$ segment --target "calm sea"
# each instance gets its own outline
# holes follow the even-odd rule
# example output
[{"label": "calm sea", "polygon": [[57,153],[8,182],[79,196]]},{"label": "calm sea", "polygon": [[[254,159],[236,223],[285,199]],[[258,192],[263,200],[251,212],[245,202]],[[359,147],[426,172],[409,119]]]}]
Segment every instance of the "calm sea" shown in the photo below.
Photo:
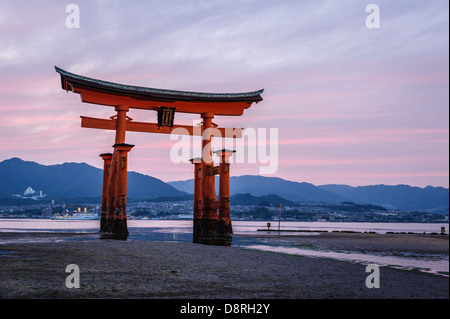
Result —
[{"label": "calm sea", "polygon": [[[303,249],[293,246],[293,242],[276,238],[279,232],[272,232],[273,236],[262,239],[258,238],[233,237],[232,246],[252,249],[269,251],[314,257],[324,257],[361,263],[375,263],[381,266],[386,265],[404,269],[418,269],[428,272],[448,276],[449,268],[449,255],[404,255],[400,252],[394,256],[383,254],[370,254],[325,250]],[[76,221],[37,219],[0,219],[0,232],[46,232],[49,236],[35,238],[31,236],[23,239],[13,239],[20,242],[29,241],[62,241],[56,233],[81,233],[85,235],[72,240],[94,239],[98,237],[99,220],[80,220]],[[393,232],[434,233],[440,233],[443,226],[448,235],[449,223],[351,223],[329,222],[283,222],[279,225],[282,235],[284,230],[339,231],[371,232],[382,233]],[[127,240],[150,241],[165,241],[192,242],[192,220],[128,220],[128,226],[130,234]],[[267,229],[267,222],[261,221],[233,221],[233,230],[235,235],[244,234],[259,234],[258,229]],[[271,229],[278,229],[278,222],[271,222]],[[320,233],[309,232],[300,234],[314,236]],[[11,239],[0,241],[0,245],[11,241]],[[295,235],[295,233],[285,232],[285,234]]]}]

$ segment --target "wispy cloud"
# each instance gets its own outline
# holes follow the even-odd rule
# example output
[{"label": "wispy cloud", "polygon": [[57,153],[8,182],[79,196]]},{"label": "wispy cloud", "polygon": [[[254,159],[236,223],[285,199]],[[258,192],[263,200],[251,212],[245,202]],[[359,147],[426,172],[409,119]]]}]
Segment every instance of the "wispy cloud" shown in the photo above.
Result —
[{"label": "wispy cloud", "polygon": [[[112,108],[81,103],[78,95],[61,91],[59,78],[52,67],[56,65],[80,74],[109,81],[150,87],[212,92],[240,92],[264,88],[263,101],[246,110],[243,117],[218,117],[214,120],[222,127],[278,128],[280,161],[287,167],[280,166],[277,175],[288,179],[359,184],[368,184],[386,179],[391,183],[430,184],[448,186],[448,167],[444,167],[440,159],[448,158],[449,96],[448,3],[440,0],[377,1],[381,11],[381,29],[365,28],[366,4],[356,0],[338,2],[329,0],[313,1],[216,1],[202,0],[191,2],[178,0],[156,1],[76,1],[80,8],[80,29],[68,29],[65,25],[65,3],[43,0],[31,2],[6,0],[0,4],[0,133],[9,139],[0,141],[0,160],[14,156],[49,163],[79,161],[101,166],[97,153],[110,150],[114,133],[79,128],[79,115],[107,118],[115,113]],[[127,136],[128,142],[136,144],[130,163],[132,169],[167,180],[191,178],[191,166],[174,166],[168,159],[168,152],[175,142],[164,136],[132,133]],[[129,115],[140,121],[155,121],[155,115],[132,110]],[[253,165],[235,164],[232,173],[258,173]],[[378,171],[372,174],[366,169],[351,173],[354,165],[367,168],[363,163],[369,163]],[[189,123],[195,116],[176,114],[175,120]],[[157,171],[151,166],[158,162]]]}]

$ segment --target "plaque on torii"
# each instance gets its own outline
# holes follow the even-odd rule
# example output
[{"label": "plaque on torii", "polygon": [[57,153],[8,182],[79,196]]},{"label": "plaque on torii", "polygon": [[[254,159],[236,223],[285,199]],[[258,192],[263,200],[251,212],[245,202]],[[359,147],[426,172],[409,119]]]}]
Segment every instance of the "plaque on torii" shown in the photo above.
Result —
[{"label": "plaque on torii", "polygon": [[[64,90],[80,94],[82,102],[111,106],[115,108],[116,114],[108,119],[103,119],[81,116],[81,126],[87,128],[115,130],[115,142],[113,146],[113,153],[104,153],[100,155],[104,162],[104,168],[100,230],[102,238],[126,239],[128,235],[126,212],[127,184],[127,169],[128,153],[134,145],[125,144],[126,131],[167,134],[182,134],[202,136],[202,158],[190,160],[195,164],[194,173],[195,188],[194,193],[194,242],[210,244],[223,244],[223,239],[232,234],[229,200],[229,158],[234,151],[222,150],[215,152],[221,159],[221,166],[214,167],[211,149],[211,137],[242,138],[242,128],[221,128],[212,122],[213,116],[239,116],[255,102],[261,102],[263,90],[241,93],[206,93],[158,89],[120,84],[91,78],[68,72],[55,66],[56,71],[61,76],[61,85]],[[137,122],[126,114],[131,108],[157,111],[158,123]],[[198,113],[203,120],[200,127],[174,124],[175,113]],[[215,174],[219,174],[219,201],[217,201],[215,186]]]}]

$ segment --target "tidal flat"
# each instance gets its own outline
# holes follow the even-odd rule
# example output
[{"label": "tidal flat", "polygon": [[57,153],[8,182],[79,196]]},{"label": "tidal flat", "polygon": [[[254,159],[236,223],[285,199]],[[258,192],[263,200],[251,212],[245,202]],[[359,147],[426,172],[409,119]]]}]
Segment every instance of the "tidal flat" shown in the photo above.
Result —
[{"label": "tidal flat", "polygon": [[[232,247],[212,246],[180,242],[155,242],[88,239],[84,240],[62,240],[58,242],[17,243],[7,243],[0,245],[0,297],[4,299],[28,298],[88,298],[92,298],[211,299],[374,299],[448,299],[449,282],[447,277],[427,274],[422,272],[393,269],[389,267],[380,267],[380,288],[367,289],[366,282],[367,274],[365,264],[345,262],[326,258],[315,258]],[[433,251],[448,252],[448,236],[431,238],[421,236],[396,238],[383,235],[368,237],[352,234],[331,234],[326,236],[307,236],[303,239],[295,237],[299,244],[323,247],[332,245],[341,249],[382,249],[405,249],[409,246],[411,251]],[[64,270],[72,263],[79,267],[80,288],[66,288],[66,278],[71,275]]]}]

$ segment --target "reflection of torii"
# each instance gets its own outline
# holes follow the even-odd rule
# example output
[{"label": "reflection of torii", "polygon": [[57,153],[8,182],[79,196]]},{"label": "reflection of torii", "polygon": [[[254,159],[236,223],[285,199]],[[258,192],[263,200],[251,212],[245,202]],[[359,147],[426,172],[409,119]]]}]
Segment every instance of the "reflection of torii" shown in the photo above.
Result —
[{"label": "reflection of torii", "polygon": [[[239,116],[255,102],[263,101],[261,95],[263,90],[241,93],[207,93],[166,90],[119,84],[90,78],[71,73],[56,67],[56,71],[60,74],[62,88],[80,94],[82,102],[113,106],[117,114],[109,119],[100,119],[81,116],[81,127],[116,130],[114,149],[113,153],[105,153],[100,155],[104,161],[104,170],[102,204],[101,232],[111,234],[114,238],[126,239],[128,235],[126,220],[126,195],[127,155],[133,146],[125,143],[125,137],[126,131],[133,131],[153,133],[198,135],[202,135],[202,157],[195,171],[197,178],[201,181],[199,185],[201,190],[201,206],[193,204],[201,210],[201,242],[209,244],[216,244],[216,235],[231,234],[231,221],[229,217],[229,169],[228,158],[233,153],[228,151],[219,153],[225,166],[215,167],[212,160],[211,141],[213,136],[236,138],[242,138],[242,129],[231,129],[219,128],[212,121],[215,115]],[[126,115],[130,108],[153,110],[158,112],[158,123],[136,122]],[[173,124],[175,112],[200,114],[203,121],[200,129],[190,126]],[[220,175],[221,181],[220,186],[228,188],[220,191],[218,203],[214,184],[216,174]],[[202,174],[197,174],[199,167]],[[216,215],[219,208],[219,217]]]}]

